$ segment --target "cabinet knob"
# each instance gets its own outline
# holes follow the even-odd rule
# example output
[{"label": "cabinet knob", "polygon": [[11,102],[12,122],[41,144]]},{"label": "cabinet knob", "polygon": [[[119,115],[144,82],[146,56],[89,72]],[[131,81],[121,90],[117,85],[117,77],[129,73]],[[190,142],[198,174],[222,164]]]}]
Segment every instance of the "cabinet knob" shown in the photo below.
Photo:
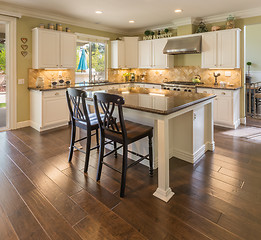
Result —
[{"label": "cabinet knob", "polygon": [[224,92],[222,92],[222,95],[226,95],[226,93]]},{"label": "cabinet knob", "polygon": [[60,94],[57,92],[54,94],[57,96]]}]

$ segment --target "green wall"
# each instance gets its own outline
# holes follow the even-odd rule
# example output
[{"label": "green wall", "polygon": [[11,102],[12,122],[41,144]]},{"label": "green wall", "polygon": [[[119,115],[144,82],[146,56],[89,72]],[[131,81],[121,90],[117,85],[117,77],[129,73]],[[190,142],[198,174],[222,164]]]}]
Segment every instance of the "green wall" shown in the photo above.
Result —
[{"label": "green wall", "polygon": [[[49,23],[54,23],[56,22],[35,18],[27,17],[23,17],[17,20],[17,80],[22,78],[25,80],[25,84],[21,85],[17,85],[17,122],[25,121],[30,119],[30,102],[28,86],[28,69],[32,67],[32,29],[39,26],[40,22],[46,25]],[[71,30],[71,32],[75,32],[111,38],[113,40],[121,35],[97,30],[89,29],[87,25],[86,28],[61,23],[64,28],[68,26]],[[21,48],[21,38],[27,38],[28,40],[26,44],[28,45],[28,54],[25,58],[21,54],[22,49]],[[110,57],[110,48],[108,54]]]},{"label": "green wall", "polygon": [[248,25],[246,28],[246,61],[248,62],[252,62],[251,69],[253,71],[261,71],[261,24],[256,24],[252,25]]}]

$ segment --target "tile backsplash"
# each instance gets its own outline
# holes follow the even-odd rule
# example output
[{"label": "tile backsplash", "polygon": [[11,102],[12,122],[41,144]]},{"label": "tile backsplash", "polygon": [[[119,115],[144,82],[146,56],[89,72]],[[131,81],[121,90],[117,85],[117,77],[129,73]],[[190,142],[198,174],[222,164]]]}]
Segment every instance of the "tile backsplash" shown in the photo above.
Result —
[{"label": "tile backsplash", "polygon": [[36,69],[29,69],[29,87],[34,88],[36,87],[36,81],[37,77],[43,77],[44,81],[44,87],[50,87],[51,85],[51,80],[54,76],[55,79],[57,79],[60,71],[62,74],[63,79],[69,78],[70,79],[72,84],[76,83],[75,82],[75,70],[73,69],[52,70]]},{"label": "tile backsplash", "polygon": [[[218,82],[226,82],[230,84],[234,84],[236,87],[241,85],[241,69],[203,69],[199,67],[193,66],[184,67],[176,67],[168,69],[125,69],[109,69],[108,73],[108,77],[109,81],[114,82],[124,82],[125,80],[123,74],[127,72],[135,72],[137,80],[137,76],[145,75],[144,82],[150,82],[161,83],[164,81],[191,81],[195,75],[201,75],[201,81],[206,84],[210,85],[214,83],[214,79],[213,72],[219,72],[221,77],[218,77]],[[225,76],[225,72],[230,72],[231,76]]]}]

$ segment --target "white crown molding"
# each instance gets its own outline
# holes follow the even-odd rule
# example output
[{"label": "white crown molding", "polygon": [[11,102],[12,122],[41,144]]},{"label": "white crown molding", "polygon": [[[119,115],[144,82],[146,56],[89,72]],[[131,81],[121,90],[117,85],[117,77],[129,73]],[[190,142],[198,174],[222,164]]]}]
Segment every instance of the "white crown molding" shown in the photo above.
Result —
[{"label": "white crown molding", "polygon": [[188,18],[182,18],[173,20],[172,23],[176,28],[180,26],[195,24],[198,24],[200,21],[200,19],[198,18],[186,17]]},{"label": "white crown molding", "polygon": [[6,11],[2,9],[0,9],[0,15],[9,16],[7,17],[12,17],[21,18],[21,14],[15,13],[10,11]]},{"label": "white crown molding", "polygon": [[20,17],[24,16],[31,17],[48,20],[51,21],[59,22],[63,23],[82,27],[92,29],[109,32],[111,33],[122,34],[129,34],[127,33],[129,32],[118,29],[105,26],[93,23],[83,20],[66,16],[54,13],[46,12],[40,10],[34,9],[26,8],[22,6],[14,5],[3,3],[1,1],[0,6],[1,12],[5,12],[16,17]]},{"label": "white crown molding", "polygon": [[210,23],[221,22],[226,21],[227,17],[230,15],[234,16],[236,19],[248,18],[252,17],[261,16],[261,8],[253,8],[255,9],[250,9],[239,11],[229,12],[217,15],[212,16],[204,17],[201,19],[206,23]]}]

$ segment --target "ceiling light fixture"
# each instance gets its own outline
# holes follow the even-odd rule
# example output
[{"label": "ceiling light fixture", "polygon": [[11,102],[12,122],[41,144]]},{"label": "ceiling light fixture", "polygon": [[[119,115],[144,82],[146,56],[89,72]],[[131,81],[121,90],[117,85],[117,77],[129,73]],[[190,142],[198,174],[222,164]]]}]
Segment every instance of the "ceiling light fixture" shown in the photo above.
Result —
[{"label": "ceiling light fixture", "polygon": [[103,12],[99,10],[98,10],[94,13],[98,14],[102,14]]},{"label": "ceiling light fixture", "polygon": [[175,13],[180,13],[184,10],[180,9],[177,9],[176,8]]},{"label": "ceiling light fixture", "polygon": [[135,21],[133,20],[129,20],[129,23],[135,23]]}]

